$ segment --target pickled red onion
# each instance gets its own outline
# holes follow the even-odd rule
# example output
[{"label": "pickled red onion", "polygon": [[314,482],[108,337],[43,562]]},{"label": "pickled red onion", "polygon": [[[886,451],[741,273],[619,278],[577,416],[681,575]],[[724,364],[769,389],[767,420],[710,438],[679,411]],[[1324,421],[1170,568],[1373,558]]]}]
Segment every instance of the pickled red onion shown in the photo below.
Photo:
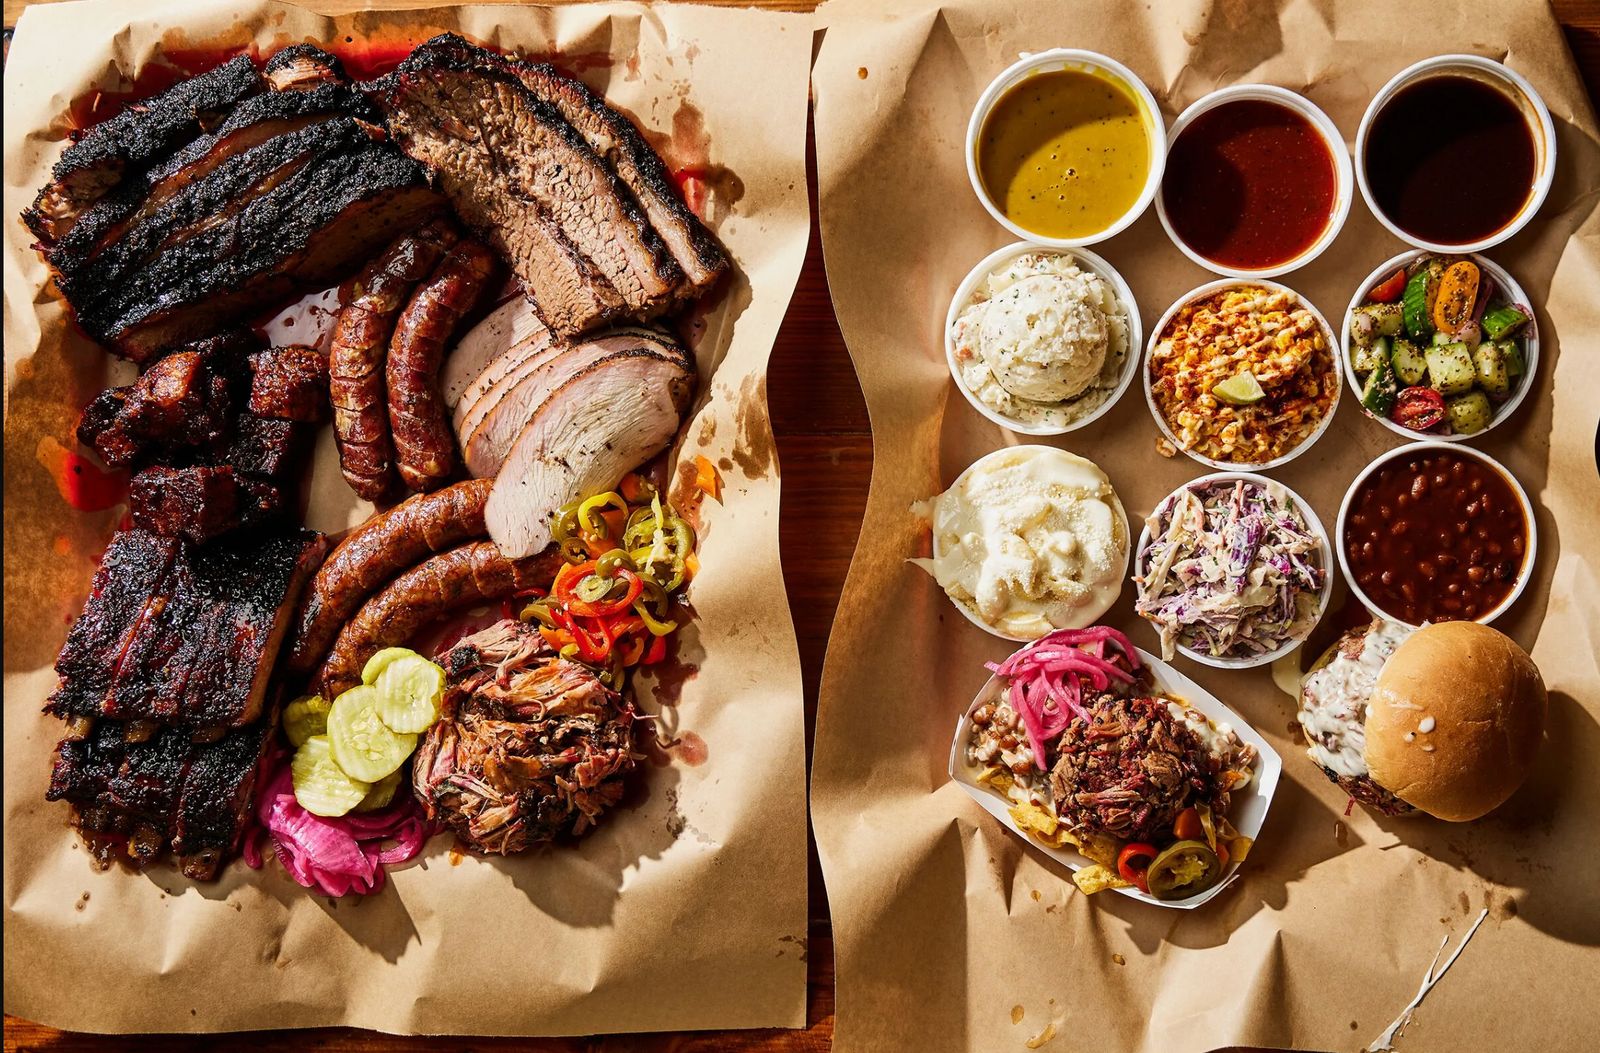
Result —
[{"label": "pickled red onion", "polygon": [[247,834],[240,854],[248,866],[258,870],[265,864],[260,841],[269,836],[276,855],[297,883],[327,895],[367,894],[383,888],[386,866],[406,862],[419,854],[431,831],[413,797],[402,790],[397,801],[379,811],[328,818],[313,815],[300,806],[293,793],[292,776],[285,751],[275,749],[264,762],[257,790],[256,816],[259,826]]},{"label": "pickled red onion", "polygon": [[[1112,681],[1132,683],[1132,671],[1142,665],[1137,652],[1124,634],[1109,627],[1097,626],[1086,629],[1058,629],[1023,647],[1001,663],[986,663],[987,670],[1009,681],[1008,696],[1012,708],[1018,713],[1039,769],[1048,771],[1046,745],[1060,736],[1075,715],[1087,721],[1089,716],[1081,701],[1084,677],[1096,691],[1105,691]],[[1105,657],[1106,644],[1113,644],[1121,653],[1110,658]]]}]

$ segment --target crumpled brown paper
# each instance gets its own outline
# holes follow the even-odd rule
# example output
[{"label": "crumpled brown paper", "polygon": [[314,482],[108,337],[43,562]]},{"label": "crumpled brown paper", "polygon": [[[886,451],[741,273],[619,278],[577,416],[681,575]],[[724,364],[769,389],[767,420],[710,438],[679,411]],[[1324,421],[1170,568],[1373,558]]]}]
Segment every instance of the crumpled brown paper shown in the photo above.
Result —
[{"label": "crumpled brown paper", "polygon": [[[1490,915],[1453,969],[1419,1008],[1397,1047],[1403,1050],[1580,1049],[1592,1042],[1593,979],[1600,968],[1600,856],[1593,833],[1600,804],[1600,499],[1594,454],[1600,383],[1600,132],[1557,25],[1541,3],[1473,0],[1446,5],[1306,0],[1263,2],[838,3],[820,9],[825,34],[813,72],[822,236],[830,285],[871,413],[876,458],[865,523],[833,632],[821,693],[814,758],[813,817],[834,920],[839,991],[835,1050],[1010,1050],[1199,1051],[1234,1043],[1355,1051],[1375,1039],[1413,996],[1444,934],[1459,938],[1482,909]],[[1184,914],[1075,891],[1066,873],[1001,828],[947,779],[944,768],[953,723],[1009,646],[966,623],[924,572],[904,562],[928,543],[909,505],[940,491],[975,457],[1018,438],[983,421],[954,387],[943,360],[941,328],[953,289],[974,262],[1010,239],[975,200],[964,168],[964,130],[979,92],[1022,52],[1062,46],[1098,49],[1133,67],[1159,97],[1168,121],[1202,94],[1222,85],[1262,80],[1307,93],[1352,141],[1365,105],[1390,75],[1430,54],[1465,50],[1501,58],[1535,83],[1555,118],[1560,157],[1555,185],[1536,222],[1489,255],[1512,271],[1534,299],[1543,348],[1535,389],[1513,419],[1476,443],[1513,469],[1539,507],[1537,581],[1499,625],[1532,651],[1551,689],[1549,739],[1529,784],[1490,818],[1468,825],[1345,814],[1345,797],[1305,759],[1290,699],[1274,689],[1268,669],[1238,673],[1176,663],[1266,735],[1284,757],[1284,781],[1239,883],[1204,908]],[[1093,459],[1107,471],[1133,518],[1206,468],[1155,454],[1156,427],[1136,387],[1096,425],[1049,442]],[[1402,440],[1361,415],[1348,392],[1331,429],[1308,454],[1272,474],[1306,496],[1331,528],[1343,492],[1361,465]],[[1094,247],[1127,277],[1150,324],[1182,293],[1210,278],[1168,242],[1152,209],[1126,232]],[[1282,278],[1338,322],[1357,282],[1401,247],[1358,201],[1335,245],[1311,266]],[[1108,618],[1149,648],[1156,633],[1133,615],[1128,588]],[[1357,614],[1332,615],[1317,642]],[[1334,603],[1353,604],[1341,581]]]},{"label": "crumpled brown paper", "polygon": [[[225,4],[165,0],[31,7],[22,18],[5,73],[5,594],[4,861],[5,1011],[62,1028],[102,1031],[226,1030],[344,1024],[397,1032],[558,1034],[804,1024],[806,861],[801,687],[796,649],[778,562],[778,476],[763,395],[767,357],[802,264],[809,221],[803,188],[810,22],[806,17],[680,6],[476,7],[325,17],[264,0]],[[68,825],[68,807],[42,799],[60,723],[38,712],[54,678],[49,669],[120,509],[82,515],[65,504],[50,471],[71,443],[75,413],[94,391],[129,374],[69,326],[18,217],[60,151],[68,105],[96,87],[114,89],[167,49],[370,42],[390,49],[447,30],[560,60],[639,119],[675,169],[692,169],[711,189],[710,215],[739,271],[701,338],[702,395],[677,452],[704,453],[721,467],[723,498],[701,508],[702,570],[690,594],[699,617],[682,650],[697,669],[664,723],[681,744],[652,758],[635,798],[578,847],[492,860],[453,855],[449,836],[438,837],[377,896],[332,902],[296,885],[275,862],[256,873],[235,862],[215,884],[192,884],[164,865],[142,875],[94,872]],[[310,525],[332,531],[366,515],[340,478],[326,431],[311,485]]]}]

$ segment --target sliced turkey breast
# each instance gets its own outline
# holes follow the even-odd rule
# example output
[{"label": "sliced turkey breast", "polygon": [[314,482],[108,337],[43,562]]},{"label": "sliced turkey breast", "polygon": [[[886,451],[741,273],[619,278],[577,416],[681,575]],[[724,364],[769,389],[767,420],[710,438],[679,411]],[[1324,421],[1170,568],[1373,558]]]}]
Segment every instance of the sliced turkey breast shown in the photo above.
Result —
[{"label": "sliced turkey breast", "polygon": [[570,378],[546,398],[519,434],[495,482],[484,513],[490,534],[508,557],[515,558],[542,550],[550,541],[552,513],[571,500],[615,485],[622,475],[660,452],[673,440],[694,389],[693,360],[686,354],[636,348],[606,356]]},{"label": "sliced turkey breast", "polygon": [[477,477],[491,477],[498,472],[522,428],[551,393],[590,364],[616,352],[640,348],[675,356],[684,352],[664,334],[653,330],[630,329],[599,334],[556,353],[529,357],[491,389],[481,401],[484,408],[469,415],[478,419],[470,429],[457,432],[469,470]]},{"label": "sliced turkey breast", "polygon": [[533,306],[525,297],[518,295],[495,309],[461,338],[446,360],[440,374],[441,393],[446,407],[454,409],[472,384],[492,362],[508,351],[527,342],[550,342],[551,333],[539,319]]},{"label": "sliced turkey breast", "polygon": [[481,424],[484,417],[503,396],[510,384],[543,361],[568,349],[570,345],[559,337],[546,341],[528,341],[514,347],[491,362],[472,383],[456,405],[453,415],[458,437],[464,447],[467,438]]}]

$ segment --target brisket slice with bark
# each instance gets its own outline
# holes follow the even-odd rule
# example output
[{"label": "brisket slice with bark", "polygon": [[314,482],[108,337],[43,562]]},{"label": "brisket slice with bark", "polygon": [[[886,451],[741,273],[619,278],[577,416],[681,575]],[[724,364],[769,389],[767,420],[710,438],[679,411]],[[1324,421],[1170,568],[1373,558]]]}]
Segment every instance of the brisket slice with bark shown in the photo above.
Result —
[{"label": "brisket slice with bark", "polygon": [[59,270],[68,270],[78,262],[89,259],[119,240],[129,229],[147,219],[179,193],[219,168],[226,162],[274,138],[343,116],[381,124],[381,116],[362,95],[346,84],[321,83],[305,90],[270,91],[248,97],[238,104],[214,132],[201,136],[137,179],[126,180],[89,209],[50,250],[46,257]]},{"label": "brisket slice with bark", "polygon": [[563,335],[583,331],[616,316],[653,317],[670,307],[683,283],[683,273],[627,187],[556,108],[538,98],[513,71],[487,52],[449,36],[418,47],[393,73],[367,88],[387,116],[399,147],[432,170],[458,213],[491,240],[508,258],[546,324]]},{"label": "brisket slice with bark", "polygon": [[64,262],[57,280],[87,332],[137,362],[147,361],[167,346],[211,333],[289,297],[336,281],[394,234],[437,209],[438,199],[424,184],[419,167],[374,138],[373,126],[345,116],[277,137],[229,160],[178,193],[116,242],[88,260]]},{"label": "brisket slice with bark", "polygon": [[701,295],[717,282],[730,265],[724,247],[685,204],[665,163],[630,120],[581,82],[564,75],[547,63],[530,63],[475,47],[457,35],[443,34],[422,46],[456,49],[472,56],[477,63],[502,69],[517,77],[539,100],[555,108],[607,164],[630,193],[686,277],[679,290],[681,299]]},{"label": "brisket slice with bark", "polygon": [[215,124],[236,103],[259,90],[261,81],[250,58],[242,55],[210,71],[191,78],[90,128],[77,142],[67,148],[53,169],[51,182],[42,188],[22,218],[41,244],[48,246],[69,232],[86,210],[131,174],[138,173],[160,161]]}]

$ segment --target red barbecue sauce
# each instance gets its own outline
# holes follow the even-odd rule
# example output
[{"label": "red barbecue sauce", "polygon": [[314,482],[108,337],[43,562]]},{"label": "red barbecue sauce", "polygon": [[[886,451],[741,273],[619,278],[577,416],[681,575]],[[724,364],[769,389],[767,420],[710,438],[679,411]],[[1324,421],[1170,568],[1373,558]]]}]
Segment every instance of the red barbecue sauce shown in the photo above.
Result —
[{"label": "red barbecue sauce", "polygon": [[1286,263],[1306,252],[1325,231],[1334,211],[1336,182],[1334,160],[1323,137],[1308,119],[1287,106],[1263,100],[1240,99],[1223,103],[1199,115],[1179,133],[1169,152],[1162,184],[1163,202],[1169,223],[1180,240],[1198,254],[1221,265],[1247,270],[1263,269]]}]

